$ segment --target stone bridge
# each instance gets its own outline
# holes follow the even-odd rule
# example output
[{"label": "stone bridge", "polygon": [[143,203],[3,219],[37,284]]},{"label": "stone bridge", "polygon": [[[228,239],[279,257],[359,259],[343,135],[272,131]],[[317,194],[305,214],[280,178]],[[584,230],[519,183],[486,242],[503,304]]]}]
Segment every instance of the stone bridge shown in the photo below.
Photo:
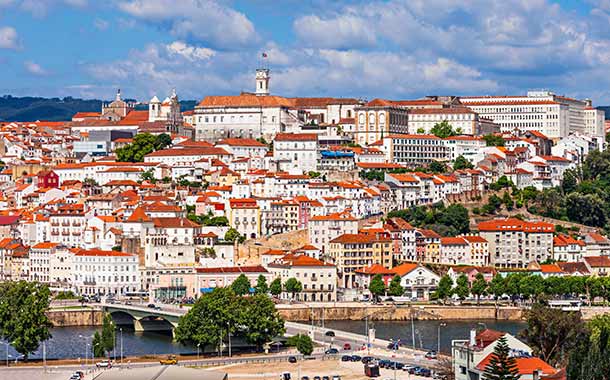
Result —
[{"label": "stone bridge", "polygon": [[186,313],[186,310],[169,310],[149,308],[143,305],[106,304],[105,304],[101,304],[102,310],[110,314],[117,325],[129,325],[133,323],[135,332],[154,331],[171,331],[172,335],[179,322],[180,317]]}]

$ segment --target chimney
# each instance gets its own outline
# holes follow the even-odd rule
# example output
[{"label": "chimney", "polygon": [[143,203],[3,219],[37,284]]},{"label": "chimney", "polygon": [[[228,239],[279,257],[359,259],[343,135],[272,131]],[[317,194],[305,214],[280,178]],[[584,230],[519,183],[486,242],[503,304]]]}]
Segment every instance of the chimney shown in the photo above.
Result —
[{"label": "chimney", "polygon": [[470,332],[470,344],[471,346],[475,346],[476,344],[476,329],[471,329]]},{"label": "chimney", "polygon": [[532,375],[532,379],[535,380],[540,380],[540,372],[541,370],[539,369],[537,369],[533,371]]}]

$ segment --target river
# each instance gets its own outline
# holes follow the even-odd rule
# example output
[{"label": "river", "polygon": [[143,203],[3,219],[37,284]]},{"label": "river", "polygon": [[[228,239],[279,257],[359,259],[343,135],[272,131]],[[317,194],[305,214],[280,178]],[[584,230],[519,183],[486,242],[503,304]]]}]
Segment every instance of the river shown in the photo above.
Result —
[{"label": "river", "polygon": [[[172,335],[152,332],[137,333],[128,328],[124,328],[122,333],[123,339],[123,352],[125,356],[140,356],[154,354],[196,354],[196,347],[186,346],[172,341]],[[96,327],[65,327],[51,329],[52,338],[46,342],[46,355],[48,359],[81,358],[85,357],[86,344],[91,344],[91,338],[95,331]],[[449,352],[452,339],[468,339],[470,329],[484,325],[489,328],[516,334],[525,327],[524,323],[501,321],[483,321],[483,325],[475,321],[445,321],[446,326],[441,327],[441,351]],[[377,321],[370,322],[370,326],[376,328],[376,337],[384,339],[395,339],[400,338],[410,346],[412,341],[411,326],[411,321]],[[439,321],[414,321],[416,346],[428,349],[436,349]],[[326,321],[325,326],[331,329],[336,329],[363,334],[365,327],[365,321]],[[6,343],[2,342],[0,346],[0,364],[6,359]],[[117,332],[116,337],[117,355],[120,355],[121,334]],[[9,345],[9,359],[13,359],[19,354]],[[33,358],[42,358],[42,344],[38,351],[29,357]]]}]

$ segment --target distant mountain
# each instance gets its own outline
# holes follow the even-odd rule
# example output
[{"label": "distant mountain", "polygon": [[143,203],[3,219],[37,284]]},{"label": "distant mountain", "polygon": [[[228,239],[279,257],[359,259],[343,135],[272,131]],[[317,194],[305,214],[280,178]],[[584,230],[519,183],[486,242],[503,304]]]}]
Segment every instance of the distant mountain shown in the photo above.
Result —
[{"label": "distant mountain", "polygon": [[610,106],[599,106],[595,108],[605,111],[605,118],[606,120],[610,120]]},{"label": "distant mountain", "polygon": [[[0,97],[0,121],[34,121],[38,120],[57,121],[69,121],[76,112],[100,112],[103,100],[93,99],[83,99],[68,97],[63,98],[19,97],[15,97],[8,95]],[[193,100],[181,101],[181,110],[185,111],[194,109],[197,102]],[[138,109],[147,109],[147,104],[141,104],[136,107]],[[135,101],[133,100],[127,99],[127,101]]]}]

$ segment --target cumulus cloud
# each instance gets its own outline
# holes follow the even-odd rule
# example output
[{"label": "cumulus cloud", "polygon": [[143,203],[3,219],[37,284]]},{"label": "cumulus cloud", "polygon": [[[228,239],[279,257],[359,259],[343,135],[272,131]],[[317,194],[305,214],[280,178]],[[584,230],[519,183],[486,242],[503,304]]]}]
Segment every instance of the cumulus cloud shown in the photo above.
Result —
[{"label": "cumulus cloud", "polygon": [[47,71],[44,69],[38,64],[32,61],[25,61],[24,64],[25,69],[31,74],[39,76],[47,75]]},{"label": "cumulus cloud", "polygon": [[175,37],[191,41],[195,41],[225,48],[236,45],[245,46],[258,40],[254,25],[244,14],[213,0],[183,0],[179,1],[169,0],[132,0],[128,1],[121,1],[117,4],[120,10],[142,21],[154,24],[169,31]]},{"label": "cumulus cloud", "polygon": [[5,49],[17,49],[19,46],[18,34],[15,28],[6,26],[4,27],[0,27],[0,48]]},{"label": "cumulus cloud", "polygon": [[215,53],[213,49],[191,46],[182,41],[176,41],[166,46],[166,48],[170,54],[174,54],[179,55],[183,57],[192,62],[202,60],[206,60],[214,56]]}]

